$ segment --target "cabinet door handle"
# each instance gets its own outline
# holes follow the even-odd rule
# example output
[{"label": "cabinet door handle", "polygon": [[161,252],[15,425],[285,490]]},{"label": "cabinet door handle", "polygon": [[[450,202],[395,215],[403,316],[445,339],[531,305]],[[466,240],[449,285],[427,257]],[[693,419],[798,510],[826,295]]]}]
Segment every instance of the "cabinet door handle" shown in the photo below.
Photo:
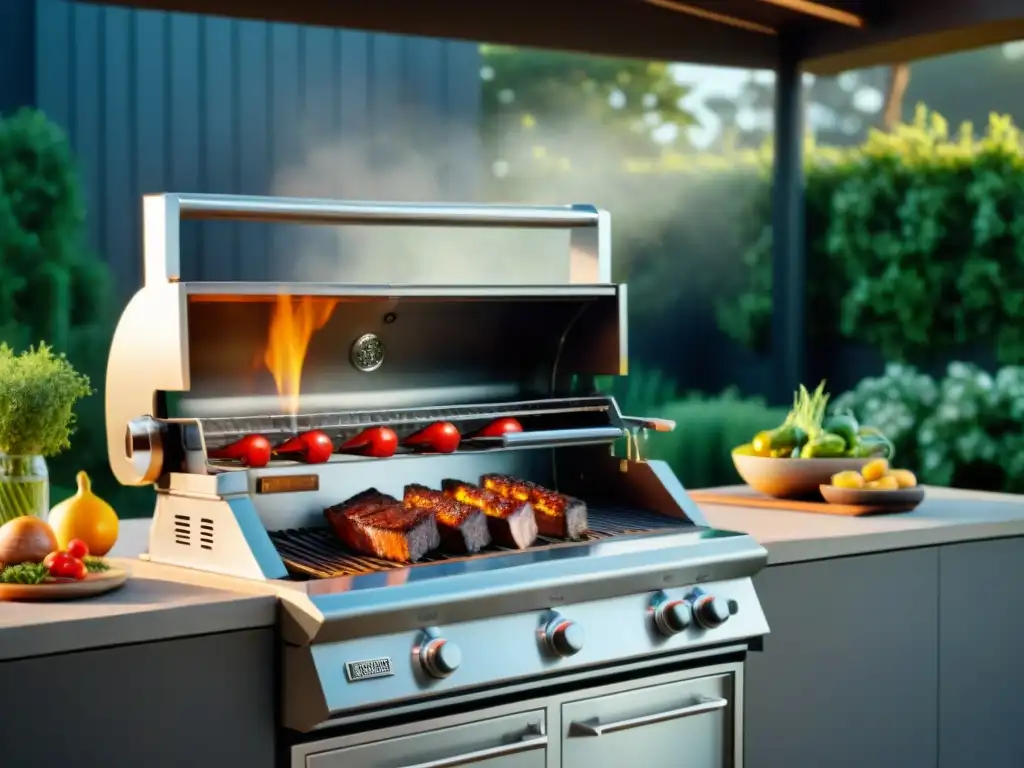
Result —
[{"label": "cabinet door handle", "polygon": [[597,719],[581,722],[573,722],[570,726],[570,735],[595,737],[610,733],[627,730],[652,724],[710,713],[726,708],[729,704],[728,700],[724,698],[699,697],[696,702],[685,707],[669,710],[658,713],[602,724]]},{"label": "cabinet door handle", "polygon": [[404,768],[452,768],[496,758],[525,752],[547,747],[548,739],[547,735],[542,735],[525,739],[515,743],[507,744],[446,758],[404,766]]}]

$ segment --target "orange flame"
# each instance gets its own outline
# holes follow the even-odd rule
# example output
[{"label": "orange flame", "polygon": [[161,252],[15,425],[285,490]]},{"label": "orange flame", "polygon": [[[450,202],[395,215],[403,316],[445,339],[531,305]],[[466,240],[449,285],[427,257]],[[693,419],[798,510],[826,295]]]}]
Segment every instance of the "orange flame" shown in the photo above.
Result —
[{"label": "orange flame", "polygon": [[311,337],[328,322],[338,302],[333,299],[319,299],[308,296],[294,297],[278,295],[271,315],[267,344],[264,355],[264,364],[275,380],[277,391],[281,398],[283,412],[294,415],[298,413],[302,371]]}]

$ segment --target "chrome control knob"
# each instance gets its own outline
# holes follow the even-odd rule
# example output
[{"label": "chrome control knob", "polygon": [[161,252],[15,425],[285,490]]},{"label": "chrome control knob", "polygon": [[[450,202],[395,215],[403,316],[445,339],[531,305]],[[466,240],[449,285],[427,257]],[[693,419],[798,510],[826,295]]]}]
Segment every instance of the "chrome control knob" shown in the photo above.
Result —
[{"label": "chrome control knob", "polygon": [[654,607],[653,616],[655,625],[659,632],[667,637],[683,632],[692,624],[693,614],[690,604],[684,600],[666,600]]},{"label": "chrome control knob", "polygon": [[575,622],[561,617],[557,617],[548,623],[544,630],[544,638],[550,651],[560,657],[569,657],[581,651],[584,645],[585,635],[582,627]]},{"label": "chrome control knob", "polygon": [[729,604],[725,600],[708,595],[704,595],[696,600],[693,606],[693,614],[696,621],[700,626],[706,629],[713,629],[719,627],[727,621],[731,615]]},{"label": "chrome control knob", "polygon": [[420,648],[419,657],[421,664],[427,674],[436,679],[443,679],[454,673],[461,666],[462,656],[461,649],[454,643],[441,638],[434,638],[425,642]]}]

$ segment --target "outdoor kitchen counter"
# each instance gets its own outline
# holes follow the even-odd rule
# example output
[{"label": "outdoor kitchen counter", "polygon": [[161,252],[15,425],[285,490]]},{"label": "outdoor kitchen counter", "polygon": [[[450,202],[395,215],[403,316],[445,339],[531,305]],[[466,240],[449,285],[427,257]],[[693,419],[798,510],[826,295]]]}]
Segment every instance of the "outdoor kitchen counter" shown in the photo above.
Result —
[{"label": "outdoor kitchen counter", "polygon": [[[0,660],[244,629],[273,626],[276,619],[276,596],[262,584],[163,566],[139,560],[137,556],[145,551],[149,519],[122,521],[122,535],[114,552],[133,575],[123,588],[107,595],[72,602],[0,604]],[[911,513],[856,518],[712,504],[700,504],[710,526],[748,533],[768,549],[770,566],[1007,537],[1024,537],[1024,496],[928,487],[926,500]]]},{"label": "outdoor kitchen counter", "polygon": [[[112,558],[112,562],[129,570],[131,575],[124,587],[105,595],[73,601],[36,603],[0,603],[0,662],[43,655],[188,637],[273,626],[276,620],[276,596],[261,592],[257,587],[226,578],[206,576],[206,581],[215,580],[215,587],[191,583],[174,569],[133,559]],[[129,534],[149,521],[124,521]],[[138,547],[138,537],[128,536],[126,543],[132,551]],[[138,553],[119,547],[114,552],[130,556]]]},{"label": "outdoor kitchen counter", "polygon": [[712,527],[750,534],[768,550],[770,566],[895,550],[934,546],[989,539],[1024,536],[1024,496],[932,487],[927,487],[925,501],[911,513],[854,517],[702,503],[700,507]]}]

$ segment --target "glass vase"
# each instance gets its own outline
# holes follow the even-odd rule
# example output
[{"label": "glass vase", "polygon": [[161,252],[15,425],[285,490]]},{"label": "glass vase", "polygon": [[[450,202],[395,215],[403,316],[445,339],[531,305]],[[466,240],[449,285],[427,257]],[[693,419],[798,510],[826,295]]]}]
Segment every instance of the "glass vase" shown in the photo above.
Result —
[{"label": "glass vase", "polygon": [[18,517],[33,516],[46,520],[49,509],[49,484],[47,464],[44,458],[38,455],[12,455],[0,454],[0,525]]}]

